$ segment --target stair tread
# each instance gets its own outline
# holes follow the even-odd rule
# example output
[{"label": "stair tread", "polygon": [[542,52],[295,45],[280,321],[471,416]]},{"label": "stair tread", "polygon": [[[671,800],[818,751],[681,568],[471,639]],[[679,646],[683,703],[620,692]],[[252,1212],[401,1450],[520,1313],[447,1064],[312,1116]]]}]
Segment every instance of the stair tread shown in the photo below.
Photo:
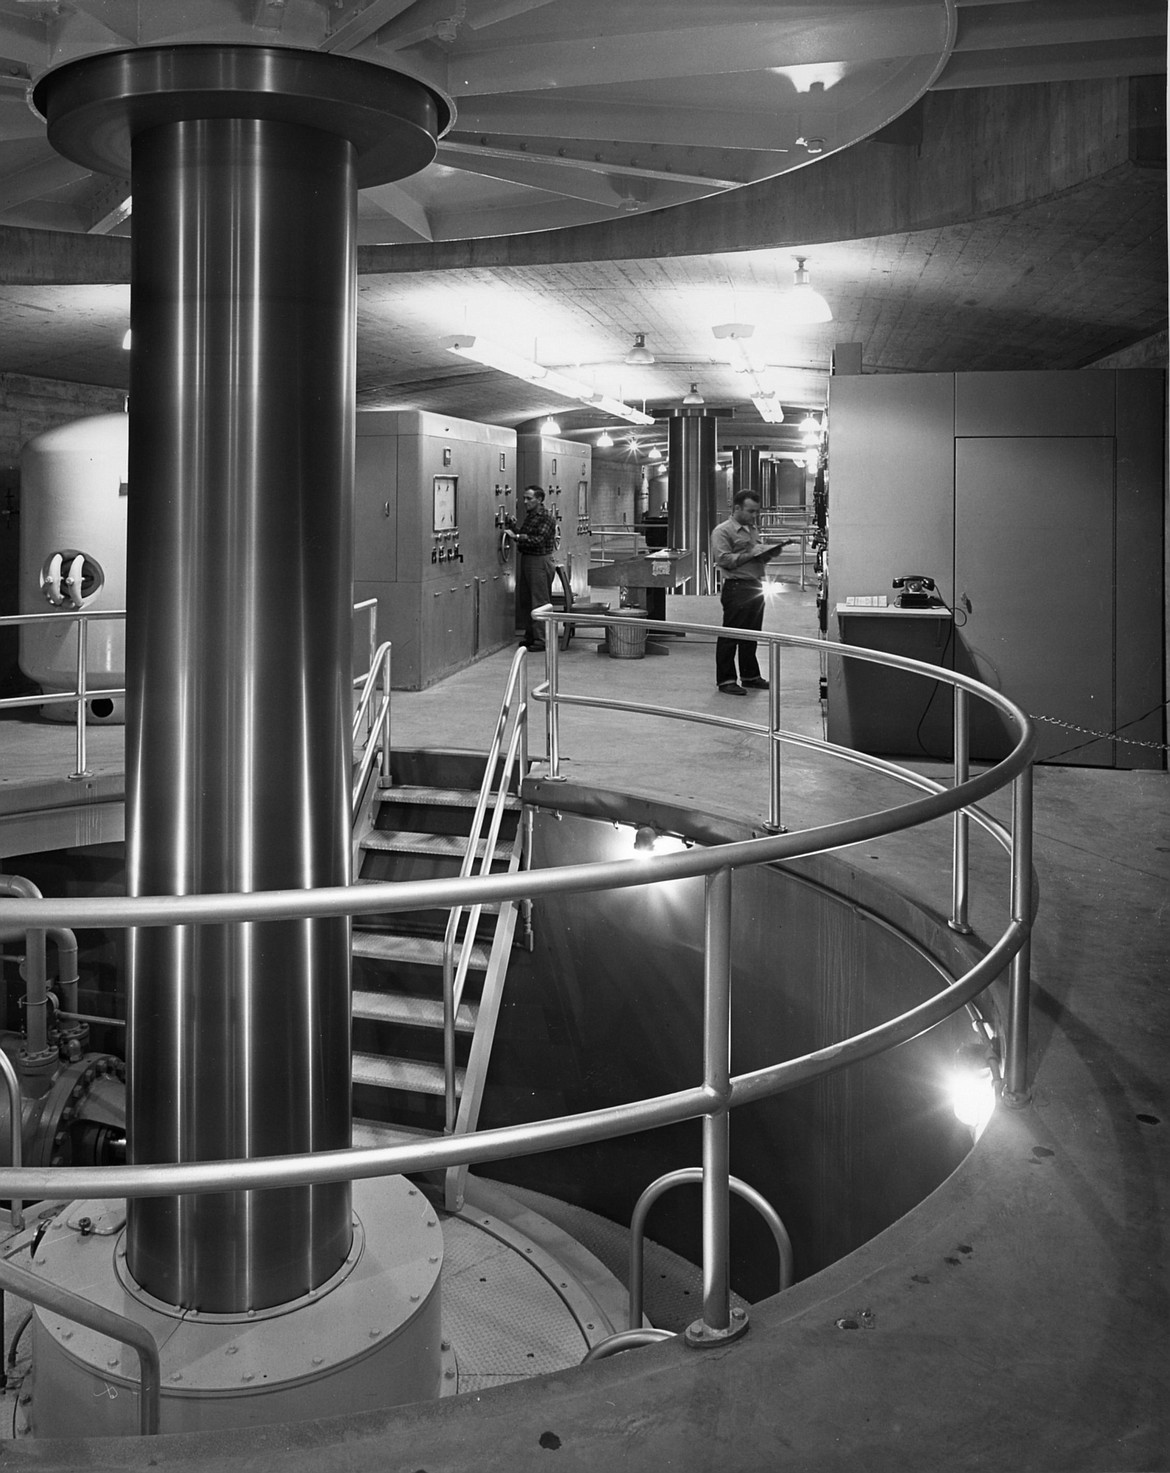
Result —
[{"label": "stair tread", "polygon": [[[353,956],[390,961],[403,961],[442,966],[444,943],[443,938],[362,931],[355,931],[352,940]],[[489,946],[477,943],[471,949],[469,969],[486,971],[490,956]]]},{"label": "stair tread", "polygon": [[422,1140],[439,1138],[442,1132],[401,1125],[393,1125],[378,1121],[355,1118],[352,1123],[351,1145],[362,1148],[384,1147],[402,1144],[412,1144]]},{"label": "stair tread", "polygon": [[[360,848],[365,851],[410,853],[438,857],[462,858],[467,849],[467,836],[412,832],[389,832],[374,829],[362,839]],[[494,852],[497,857],[506,858],[512,854],[514,846],[511,840],[499,839],[496,844]],[[476,842],[475,851],[477,857],[482,857],[486,851],[486,839],[482,838]]]},{"label": "stair tread", "polygon": [[[352,1057],[353,1083],[395,1089],[437,1096],[442,1096],[445,1091],[444,1071],[442,1065],[417,1060],[355,1052]],[[462,1090],[465,1073],[464,1068],[455,1068],[456,1094]]]},{"label": "stair tread", "polygon": [[[404,784],[378,790],[377,797],[380,803],[410,803],[449,807],[466,807],[474,810],[479,797],[478,790],[442,788]],[[505,811],[518,811],[521,807],[520,799],[508,793],[504,799]]]},{"label": "stair tread", "polygon": [[[443,1006],[441,1000],[399,993],[386,993],[356,990],[352,998],[352,1016],[363,1020],[385,1022],[411,1026],[442,1029],[443,1024]],[[477,1005],[463,1002],[456,1012],[455,1027],[458,1032],[473,1033],[478,1012]]]}]

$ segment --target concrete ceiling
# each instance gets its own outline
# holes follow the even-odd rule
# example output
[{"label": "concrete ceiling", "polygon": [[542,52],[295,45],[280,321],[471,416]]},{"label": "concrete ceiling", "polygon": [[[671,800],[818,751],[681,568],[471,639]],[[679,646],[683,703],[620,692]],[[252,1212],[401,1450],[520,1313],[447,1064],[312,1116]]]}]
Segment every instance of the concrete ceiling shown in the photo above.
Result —
[{"label": "concrete ceiling", "polygon": [[[833,345],[858,342],[867,372],[1081,367],[1166,328],[1164,122],[1165,6],[1157,0],[852,0],[837,4],[680,0],[639,7],[607,0],[196,0],[0,0],[0,371],[120,387],[128,380],[120,340],[129,320],[127,182],[93,176],[54,155],[26,94],[45,70],[94,51],[168,42],[271,44],[342,52],[417,75],[453,106],[435,164],[415,178],[363,192],[360,208],[359,403],[422,409],[515,426],[550,411],[578,433],[607,421],[595,411],[454,356],[439,345],[446,334],[475,334],[662,415],[694,384],[723,418],[720,439],[796,448],[792,426],[806,408],[823,406]],[[751,348],[774,381],[789,423],[766,429],[712,327],[731,322],[752,324]],[[832,322],[799,329],[788,320],[797,255],[832,308]],[[638,331],[657,360],[640,370],[622,362]]]}]

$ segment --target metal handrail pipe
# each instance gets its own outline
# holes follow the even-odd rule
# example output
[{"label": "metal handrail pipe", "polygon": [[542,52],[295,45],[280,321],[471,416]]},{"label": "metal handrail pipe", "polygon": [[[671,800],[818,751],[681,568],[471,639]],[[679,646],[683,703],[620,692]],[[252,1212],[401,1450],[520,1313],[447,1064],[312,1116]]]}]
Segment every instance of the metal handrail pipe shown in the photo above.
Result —
[{"label": "metal handrail pipe", "polygon": [[1013,923],[1024,927],[1026,932],[1023,943],[1012,960],[1009,984],[1009,1012],[1004,1070],[1004,1094],[1008,1104],[1021,1105],[1028,1101],[1027,1067],[1028,1031],[1030,1004],[1030,921],[1033,898],[1033,836],[1032,832],[1033,772],[1029,766],[1018,774],[1013,785],[1013,836],[1011,886]]},{"label": "metal handrail pipe", "polygon": [[[643,1190],[637,1201],[631,1218],[628,1275],[628,1323],[631,1330],[639,1330],[643,1318],[645,1225],[651,1208],[660,1197],[675,1186],[703,1182],[703,1170],[700,1166],[674,1170],[659,1177]],[[790,1237],[779,1214],[761,1193],[737,1177],[729,1176],[728,1188],[755,1207],[771,1231],[778,1250],[778,1287],[781,1292],[791,1286],[794,1278],[794,1260]]]},{"label": "metal handrail pipe", "polygon": [[[452,950],[449,956],[445,945],[443,975],[444,995],[444,1059],[447,1129],[454,1130],[455,1060],[455,1020],[462,997],[483,908],[481,903],[469,906],[470,914],[462,941],[458,966],[452,969],[454,937],[458,914],[469,907],[461,906],[452,910],[447,933],[451,940]],[[479,874],[489,873],[498,840],[504,809],[502,799],[506,796],[519,749],[523,744],[523,723],[527,718],[527,703],[521,703],[501,772],[501,783],[480,862]],[[474,853],[474,844],[469,842],[468,853]]]},{"label": "metal handrail pipe", "polygon": [[[0,1169],[0,1196],[20,1194],[26,1199],[69,1200],[75,1198],[145,1197],[314,1184],[435,1170],[465,1164],[473,1165],[582,1144],[693,1118],[725,1107],[722,1095],[700,1086],[641,1101],[539,1122],[395,1146],[247,1160],[166,1165]],[[1028,924],[1014,920],[998,943],[963,976],[917,1007],[864,1033],[823,1049],[730,1079],[731,1107],[783,1092],[909,1040],[946,1017],[985,989],[1001,972],[1028,935]]]},{"label": "metal handrail pipe", "polygon": [[[964,934],[969,933],[968,912],[969,818],[962,809],[953,814],[952,859],[952,911],[949,925],[957,932]],[[953,735],[954,785],[959,786],[969,776],[969,744],[970,728],[968,707],[969,693],[960,688],[954,688]]]},{"label": "metal handrail pipe", "polygon": [[[78,699],[78,692],[47,692],[36,696],[7,697],[0,700],[0,709],[12,709],[37,707],[53,704],[75,704]],[[97,696],[112,699],[126,696],[126,689],[122,687],[101,687],[88,690],[87,696]]]},{"label": "metal handrail pipe", "polygon": [[[130,1167],[0,1169],[0,1196],[19,1192],[27,1199],[142,1197],[313,1184],[443,1169],[453,1165],[476,1164],[591,1142],[696,1117],[725,1107],[723,1094],[698,1086],[642,1101],[534,1123],[395,1146],[253,1160]],[[913,1009],[866,1032],[818,1051],[730,1079],[731,1107],[779,1093],[905,1042],[942,1020],[985,989],[1000,973],[1029,933],[1026,922],[1014,921],[999,942],[964,975]]]},{"label": "metal handrail pipe", "polygon": [[464,1164],[475,1165],[595,1142],[696,1118],[721,1104],[701,1085],[648,1099],[552,1119],[383,1147],[353,1148],[329,1152],[166,1165],[0,1168],[0,1197],[20,1193],[27,1200],[51,1200],[141,1198],[324,1184],[443,1170]]},{"label": "metal handrail pipe", "polygon": [[[378,677],[382,672],[382,665],[392,649],[392,642],[386,641],[378,647],[369,672],[365,676],[362,694],[354,714],[352,724],[352,734],[355,741],[377,688]],[[388,698],[388,691],[383,694]]]},{"label": "metal handrail pipe", "polygon": [[699,847],[641,860],[625,860],[468,877],[330,887],[313,890],[279,890],[207,895],[46,899],[36,902],[11,900],[4,911],[12,924],[35,928],[72,921],[76,927],[152,926],[353,915],[418,908],[445,909],[462,902],[476,903],[625,888],[699,876],[725,865],[732,868],[795,859],[844,848],[913,827],[969,806],[996,790],[1030,760],[1030,739],[995,767],[973,778],[960,789],[945,789],[897,807],[792,833],[768,835],[709,848]]},{"label": "metal handrail pipe", "polygon": [[582,1365],[608,1358],[616,1354],[632,1349],[677,1338],[675,1332],[651,1327],[643,1327],[616,1332],[590,1348],[581,1361]]},{"label": "metal handrail pipe", "polygon": [[[444,1064],[445,1128],[449,1134],[455,1126],[455,1018],[482,907],[473,903],[471,920],[465,936],[457,975],[454,960],[454,950],[459,922],[466,907],[461,901],[450,910],[445,931],[442,963]],[[460,879],[468,876],[473,872],[476,849],[479,840],[503,740],[517,687],[524,679],[527,650],[521,647],[514,654],[492,737],[459,871]],[[515,754],[515,740],[511,743],[494,813],[499,814]],[[522,701],[516,715],[517,724],[527,718],[527,703]],[[494,815],[489,849],[499,831],[499,818]]]},{"label": "metal handrail pipe", "polygon": [[799,1057],[733,1077],[732,1082],[732,1108],[784,1092],[836,1069],[871,1057],[919,1036],[975,997],[1001,975],[1028,940],[1029,922],[1014,919],[1001,937],[975,965],[946,988],[906,1012],[864,1032]]},{"label": "metal handrail pipe", "polygon": [[75,609],[63,611],[49,610],[42,612],[30,612],[0,616],[0,627],[22,625],[28,623],[46,621],[76,621],[83,618],[89,620],[105,620],[126,618],[126,609],[91,609],[79,610]]},{"label": "metal handrail pipe", "polygon": [[730,1153],[729,1121],[731,1038],[731,922],[733,870],[724,867],[705,877],[704,936],[703,1081],[707,1089],[721,1100],[720,1107],[704,1114],[702,1122],[702,1209],[703,1325],[706,1330],[725,1333],[730,1328],[730,1262],[729,1201]]},{"label": "metal handrail pipe", "polygon": [[[0,1073],[6,1094],[9,1111],[9,1146],[10,1158],[13,1168],[18,1169],[23,1164],[22,1147],[23,1122],[22,1093],[18,1075],[6,1051],[0,1048]],[[10,1198],[10,1222],[13,1232],[18,1231],[24,1226],[23,1200],[18,1194]]]},{"label": "metal handrail pipe", "polygon": [[131,1348],[137,1353],[139,1361],[139,1428],[142,1436],[158,1435],[160,1423],[161,1367],[158,1347],[151,1332],[135,1321],[97,1304],[13,1264],[9,1259],[0,1262],[0,1288],[44,1309],[80,1324]]},{"label": "metal handrail pipe", "polygon": [[[604,709],[687,720],[693,723],[725,727],[774,738],[778,741],[828,755],[895,779],[926,792],[937,794],[953,792],[954,788],[882,758],[802,733],[780,728],[773,733],[763,724],[703,713],[690,713],[684,709],[558,693],[558,704]],[[1011,848],[1011,831],[997,819],[973,803],[961,810],[973,818],[1007,850]],[[544,702],[548,700],[547,681],[533,688],[532,698]],[[998,766],[987,770],[994,772],[1001,770]]]}]

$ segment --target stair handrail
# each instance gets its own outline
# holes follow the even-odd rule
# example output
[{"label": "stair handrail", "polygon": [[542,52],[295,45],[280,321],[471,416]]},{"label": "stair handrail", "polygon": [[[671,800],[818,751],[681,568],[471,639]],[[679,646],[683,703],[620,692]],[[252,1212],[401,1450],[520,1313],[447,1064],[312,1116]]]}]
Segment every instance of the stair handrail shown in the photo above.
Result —
[{"label": "stair handrail", "polygon": [[382,695],[376,713],[369,722],[358,773],[351,793],[352,819],[356,821],[362,796],[369,780],[375,759],[379,759],[379,787],[390,787],[391,715],[391,667],[392,641],[385,641],[378,648],[373,657],[353,719],[351,741],[356,746],[363,723],[367,721],[374,696],[381,677]]},{"label": "stair handrail", "polygon": [[[511,724],[511,734],[492,809],[492,817],[479,873],[488,873],[513,772],[518,758],[521,772],[527,768],[527,716],[526,649],[520,646],[513,657],[487,758],[459,875],[462,880],[472,874],[504,737]],[[461,902],[450,909],[443,945],[443,999],[445,1134],[453,1134],[456,1117],[455,1080],[455,1021],[482,911],[482,903],[472,905],[456,968],[455,949],[458,926],[467,906]],[[515,705],[517,686],[525,696]]]}]

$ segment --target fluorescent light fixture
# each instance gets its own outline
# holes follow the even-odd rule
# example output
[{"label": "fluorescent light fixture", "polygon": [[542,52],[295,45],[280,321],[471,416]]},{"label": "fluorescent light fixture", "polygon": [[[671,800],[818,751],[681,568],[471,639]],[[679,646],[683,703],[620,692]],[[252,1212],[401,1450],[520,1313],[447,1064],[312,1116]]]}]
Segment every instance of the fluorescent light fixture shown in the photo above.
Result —
[{"label": "fluorescent light fixture", "polygon": [[480,337],[462,334],[442,338],[439,345],[470,361],[478,363],[552,392],[562,397],[583,403],[631,423],[652,424],[654,419],[617,400],[597,395],[591,385],[555,371]]},{"label": "fluorescent light fixture", "polygon": [[811,287],[809,274],[806,268],[806,257],[796,257],[797,268],[794,274],[794,289],[783,301],[783,312],[786,322],[797,325],[814,325],[832,321],[832,312],[824,298]]},{"label": "fluorescent light fixture", "polygon": [[607,395],[590,393],[585,399],[589,406],[626,422],[639,425],[651,425],[655,422],[653,417]]},{"label": "fluorescent light fixture", "polygon": [[558,421],[554,417],[549,416],[541,423],[540,432],[543,437],[556,437],[561,435],[561,427]]},{"label": "fluorescent light fixture", "polygon": [[689,393],[683,397],[682,402],[683,406],[700,406],[704,404],[705,400],[698,390],[698,383],[692,382]]},{"label": "fluorescent light fixture", "polygon": [[611,448],[614,442],[607,430],[603,429],[597,439],[596,444],[598,448]]},{"label": "fluorescent light fixture", "polygon": [[654,355],[645,345],[645,334],[640,332],[635,334],[635,340],[634,344],[625,357],[624,362],[627,366],[642,367],[650,367],[656,362]]},{"label": "fluorescent light fixture", "polygon": [[756,394],[751,397],[753,403],[763,420],[767,423],[779,424],[784,422],[785,417],[779,401],[775,394]]}]

